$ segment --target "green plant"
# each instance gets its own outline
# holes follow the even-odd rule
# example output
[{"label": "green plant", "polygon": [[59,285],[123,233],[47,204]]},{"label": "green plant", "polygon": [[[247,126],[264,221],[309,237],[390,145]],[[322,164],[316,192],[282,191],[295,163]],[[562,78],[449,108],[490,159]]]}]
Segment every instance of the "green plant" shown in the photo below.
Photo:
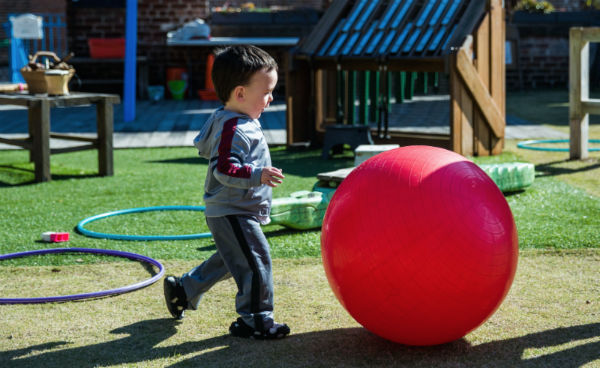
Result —
[{"label": "green plant", "polygon": [[555,9],[551,3],[547,1],[529,0],[521,0],[516,4],[515,10],[519,10],[524,11],[535,13],[542,13],[547,14],[553,12]]},{"label": "green plant", "polygon": [[600,0],[585,0],[585,7],[595,9],[600,10]]}]

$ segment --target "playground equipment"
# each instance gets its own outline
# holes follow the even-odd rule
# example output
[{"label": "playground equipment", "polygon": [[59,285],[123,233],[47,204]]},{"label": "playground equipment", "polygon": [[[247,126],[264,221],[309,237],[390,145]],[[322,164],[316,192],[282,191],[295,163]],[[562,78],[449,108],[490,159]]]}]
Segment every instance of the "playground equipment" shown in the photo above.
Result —
[{"label": "playground equipment", "polygon": [[518,255],[517,229],[507,202],[492,180],[474,163],[455,153],[437,147],[411,146],[385,152],[367,161],[350,173],[333,196],[324,219],[321,239],[323,263],[329,283],[338,300],[356,321],[375,334],[398,343],[413,345],[436,345],[456,340],[479,326],[495,312],[508,292],[516,271]]},{"label": "playground equipment", "polygon": [[45,297],[25,298],[0,298],[0,304],[25,304],[42,303],[70,301],[102,297],[130,292],[150,285],[159,280],[164,275],[164,268],[161,263],[149,257],[134,253],[122,251],[90,248],[51,248],[46,249],[22,252],[0,255],[0,261],[3,260],[29,256],[62,253],[81,253],[96,254],[127,258],[146,263],[159,269],[157,273],[147,280],[123,287],[102,291],[78,294]]},{"label": "playground equipment", "polygon": [[[325,148],[342,143],[344,139],[360,139],[362,144],[368,143],[368,139],[360,129],[374,120],[378,126],[368,130],[376,143],[396,143],[402,145],[426,144],[447,148],[464,155],[486,155],[502,153],[505,126],[504,53],[505,30],[503,0],[472,1],[462,0],[389,1],[377,0],[336,0],[330,6],[310,35],[302,40],[290,57],[291,63],[286,75],[288,144],[310,141],[324,141]],[[388,130],[391,81],[397,86],[396,101],[402,101],[405,84],[413,88],[417,71],[422,79],[428,79],[432,72],[449,75],[450,134]],[[339,125],[356,127],[358,138],[348,134],[347,129],[338,134],[327,134]],[[338,138],[342,134],[351,138]],[[434,81],[439,74],[433,74]]]},{"label": "playground equipment", "polygon": [[211,238],[211,232],[191,234],[175,235],[139,235],[117,234],[97,232],[90,230],[85,227],[88,223],[109,217],[134,213],[150,212],[155,211],[205,211],[205,206],[155,206],[153,207],[147,207],[135,208],[113,211],[89,217],[79,222],[77,226],[77,231],[84,235],[89,237],[110,239],[117,240],[154,241],[159,240],[186,240],[204,238]]},{"label": "playground equipment", "polygon": [[600,114],[600,99],[589,99],[589,52],[590,42],[600,42],[600,27],[594,27],[590,28],[572,27],[570,33],[569,84],[570,84],[569,95],[570,155],[570,159],[586,159],[589,155],[589,114]]}]

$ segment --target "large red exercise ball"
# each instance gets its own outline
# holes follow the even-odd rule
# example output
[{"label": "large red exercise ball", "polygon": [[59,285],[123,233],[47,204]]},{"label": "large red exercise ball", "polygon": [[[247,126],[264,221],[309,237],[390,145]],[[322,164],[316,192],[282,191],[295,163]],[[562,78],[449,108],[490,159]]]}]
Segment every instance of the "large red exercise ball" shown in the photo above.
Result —
[{"label": "large red exercise ball", "polygon": [[508,292],[515,274],[518,260],[518,243],[516,226],[510,209],[502,193],[484,171],[461,155],[439,148],[424,146],[408,146],[381,153],[364,162],[350,173],[333,195],[324,218],[321,238],[323,263],[329,283],[339,301],[356,321],[372,332],[388,340],[409,345],[435,345],[459,339],[479,326],[495,312]]}]

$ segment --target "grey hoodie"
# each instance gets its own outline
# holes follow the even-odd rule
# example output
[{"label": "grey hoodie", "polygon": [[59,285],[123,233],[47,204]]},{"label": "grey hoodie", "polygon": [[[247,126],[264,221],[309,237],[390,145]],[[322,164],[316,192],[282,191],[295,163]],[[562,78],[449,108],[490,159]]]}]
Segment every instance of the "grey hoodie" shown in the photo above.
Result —
[{"label": "grey hoodie", "polygon": [[263,168],[271,165],[271,159],[268,146],[262,131],[259,121],[245,115],[225,110],[221,107],[210,116],[194,140],[194,145],[198,150],[200,156],[209,160],[209,166],[206,177],[204,191],[205,213],[206,217],[219,217],[229,215],[251,215],[256,217],[261,223],[265,224],[269,222],[269,214],[271,205],[272,191],[271,187],[261,184],[260,180]]}]

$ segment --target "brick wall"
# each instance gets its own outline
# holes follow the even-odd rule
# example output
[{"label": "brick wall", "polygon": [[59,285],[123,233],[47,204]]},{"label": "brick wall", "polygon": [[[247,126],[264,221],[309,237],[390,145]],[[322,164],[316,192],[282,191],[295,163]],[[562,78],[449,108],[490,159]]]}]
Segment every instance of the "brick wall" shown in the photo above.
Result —
[{"label": "brick wall", "polygon": [[[519,60],[522,76],[522,80],[524,88],[551,87],[559,87],[564,88],[568,87],[569,49],[569,42],[567,38],[547,37],[525,37],[520,40]],[[507,70],[507,85],[508,89],[515,89],[519,87],[519,75],[516,69]]]}]

